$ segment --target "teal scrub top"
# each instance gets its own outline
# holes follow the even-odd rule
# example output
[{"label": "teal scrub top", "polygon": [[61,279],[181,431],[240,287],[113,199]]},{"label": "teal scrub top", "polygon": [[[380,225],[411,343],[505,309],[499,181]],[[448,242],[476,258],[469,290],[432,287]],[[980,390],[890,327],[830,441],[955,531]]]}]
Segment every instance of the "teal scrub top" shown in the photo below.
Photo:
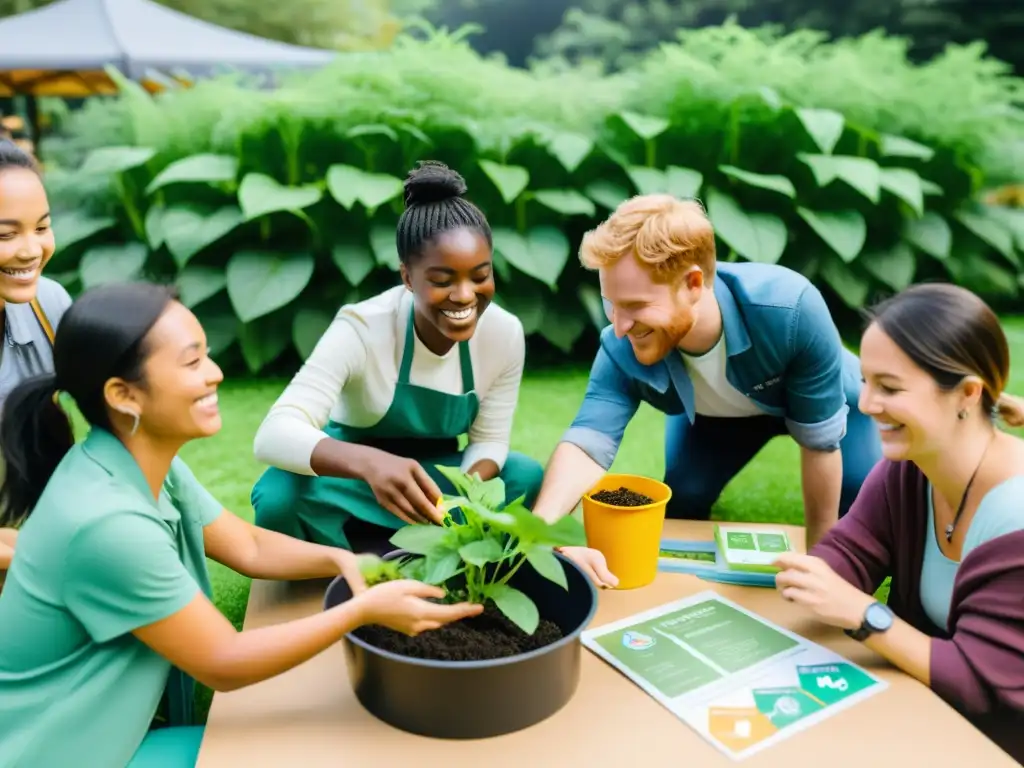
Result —
[{"label": "teal scrub top", "polygon": [[0,768],[86,765],[119,768],[126,767],[145,736],[162,697],[172,665],[135,638],[130,632],[177,613],[201,593],[211,593],[202,530],[220,515],[223,507],[202,487],[184,462],[176,457],[158,501],[154,499],[135,460],[119,440],[110,433],[96,428],[62,460],[33,512],[20,531],[17,551],[0,602]]}]

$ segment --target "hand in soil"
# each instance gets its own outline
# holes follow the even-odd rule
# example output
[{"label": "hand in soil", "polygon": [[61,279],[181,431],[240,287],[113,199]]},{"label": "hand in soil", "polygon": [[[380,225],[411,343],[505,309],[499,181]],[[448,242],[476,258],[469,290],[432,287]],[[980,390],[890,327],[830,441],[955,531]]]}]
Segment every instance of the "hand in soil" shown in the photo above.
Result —
[{"label": "hand in soil", "polygon": [[435,630],[446,624],[479,615],[483,609],[482,605],[470,603],[442,604],[430,600],[443,598],[445,594],[441,588],[413,580],[395,580],[373,586],[352,599],[351,604],[357,607],[360,625],[380,625],[411,636],[430,630]]},{"label": "hand in soil", "polygon": [[606,504],[622,507],[634,507],[647,505],[653,503],[653,499],[645,495],[630,490],[624,487],[621,487],[616,490],[602,490],[590,496],[596,501]]},{"label": "hand in soil", "polygon": [[594,584],[600,588],[614,588],[618,583],[618,578],[608,569],[605,557],[599,550],[586,547],[561,547],[558,551],[575,563]]},{"label": "hand in soil", "polygon": [[444,514],[437,506],[437,500],[441,495],[441,491],[419,462],[382,451],[380,456],[373,461],[371,467],[365,474],[364,479],[370,486],[378,502],[390,512],[408,523],[429,523],[440,524]]}]

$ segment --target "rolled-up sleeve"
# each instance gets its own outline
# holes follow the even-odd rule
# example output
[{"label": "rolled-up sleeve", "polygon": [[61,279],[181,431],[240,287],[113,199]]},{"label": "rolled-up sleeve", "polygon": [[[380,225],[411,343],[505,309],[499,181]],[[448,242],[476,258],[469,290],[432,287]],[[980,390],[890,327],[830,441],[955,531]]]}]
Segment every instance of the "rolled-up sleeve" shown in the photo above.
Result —
[{"label": "rolled-up sleeve", "polygon": [[807,286],[801,298],[790,335],[793,353],[786,375],[786,408],[785,421],[787,429],[796,442],[804,448],[820,451],[838,450],[841,439],[845,436],[849,409],[846,400],[843,382],[843,345],[831,315],[819,291],[812,286]]},{"label": "rolled-up sleeve", "polygon": [[632,381],[615,364],[602,346],[592,367],[587,389],[581,406],[573,422],[563,436],[562,441],[576,445],[605,470],[609,469],[614,461],[626,428],[638,409],[640,401]]}]

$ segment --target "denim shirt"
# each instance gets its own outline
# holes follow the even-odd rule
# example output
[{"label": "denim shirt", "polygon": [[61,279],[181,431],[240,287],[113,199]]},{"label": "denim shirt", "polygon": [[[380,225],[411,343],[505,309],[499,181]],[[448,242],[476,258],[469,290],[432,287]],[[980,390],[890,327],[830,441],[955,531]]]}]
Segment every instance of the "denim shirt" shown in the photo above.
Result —
[{"label": "denim shirt", "polygon": [[[801,274],[782,266],[743,262],[718,264],[712,288],[721,310],[727,355],[726,374],[730,384],[755,402],[768,415],[784,419],[787,430],[800,446],[819,451],[835,451],[845,434],[849,403],[855,403],[860,389],[859,359],[844,347],[824,299],[814,285]],[[693,386],[680,354],[674,352],[649,367],[637,361],[628,338],[618,338],[610,325],[602,331],[599,351],[593,364],[584,401],[562,441],[575,444],[606,470],[611,466],[627,426],[643,401],[667,415],[686,414],[692,424],[696,416]]]},{"label": "denim shirt", "polygon": [[[54,366],[51,345],[30,304],[17,304],[7,303],[4,307],[3,340],[2,358],[0,358],[0,408],[15,386],[28,378],[53,372]],[[40,277],[37,290],[39,302],[51,326],[56,330],[63,315],[72,302],[71,297],[60,283],[45,277]]]}]

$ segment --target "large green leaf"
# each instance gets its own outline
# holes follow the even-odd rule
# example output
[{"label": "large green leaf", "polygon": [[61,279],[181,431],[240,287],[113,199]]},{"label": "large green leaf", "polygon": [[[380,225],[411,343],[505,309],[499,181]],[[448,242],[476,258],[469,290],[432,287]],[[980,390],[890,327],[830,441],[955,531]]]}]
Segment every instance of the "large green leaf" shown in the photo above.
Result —
[{"label": "large green leaf", "polygon": [[547,149],[559,162],[568,173],[574,173],[592,151],[594,146],[593,141],[587,137],[579,134],[567,132],[559,132],[551,136],[546,142]]},{"label": "large green leaf", "polygon": [[252,172],[243,177],[238,190],[238,199],[240,207],[246,220],[253,220],[272,213],[281,212],[296,213],[319,202],[324,194],[316,185],[308,185],[291,187],[282,185],[271,177],[264,174]]},{"label": "large green leaf", "polygon": [[858,310],[863,307],[870,288],[869,282],[854,271],[852,267],[839,258],[831,256],[823,260],[819,274],[847,306]]},{"label": "large green leaf", "polygon": [[703,182],[703,176],[700,172],[693,169],[677,166],[668,166],[665,170],[668,192],[678,198],[685,199],[694,198],[698,193]]},{"label": "large green leaf", "polygon": [[505,203],[510,204],[526,189],[530,179],[530,174],[526,169],[519,166],[504,165],[485,159],[481,159],[478,164],[499,191]]},{"label": "large green leaf", "polygon": [[568,589],[567,579],[562,564],[553,553],[551,547],[533,546],[527,550],[526,556],[529,563],[539,575],[559,585],[564,589]]},{"label": "large green leaf", "polygon": [[623,111],[617,115],[635,135],[645,141],[653,139],[665,132],[672,125],[669,121],[659,117],[648,116],[629,111]]},{"label": "large green leaf", "polygon": [[334,320],[334,315],[322,310],[310,308],[303,308],[298,311],[293,318],[292,333],[292,341],[297,351],[303,360],[308,358],[323,335]]},{"label": "large green leaf", "polygon": [[372,226],[370,233],[371,248],[378,264],[397,272],[401,266],[397,248],[395,227],[381,224]]},{"label": "large green leaf", "polygon": [[909,244],[900,240],[889,249],[877,249],[864,252],[859,258],[858,263],[876,278],[897,292],[905,289],[912,283],[916,269],[917,264],[915,255]]},{"label": "large green leaf", "polygon": [[542,336],[554,346],[566,353],[570,353],[576,341],[586,328],[586,319],[573,305],[569,305],[565,302],[554,301],[546,304],[544,310],[544,320],[539,329]]},{"label": "large green leaf", "polygon": [[610,324],[610,320],[605,312],[603,301],[601,297],[599,288],[591,283],[581,284],[578,290],[578,295],[581,303],[586,311],[588,316],[595,327],[600,330]]},{"label": "large green leaf", "polygon": [[334,199],[349,211],[357,200],[368,210],[373,210],[401,195],[403,191],[403,183],[401,179],[387,174],[367,172],[349,165],[337,164],[330,167],[327,172],[326,179],[327,188]]},{"label": "large green leaf", "polygon": [[845,119],[842,114],[833,110],[809,108],[797,108],[794,112],[808,134],[823,153],[831,154],[842,135],[845,125]]},{"label": "large green leaf", "polygon": [[331,256],[333,261],[350,285],[358,287],[375,268],[376,264],[374,256],[368,242],[347,238],[336,243],[332,248]]},{"label": "large green leaf", "polygon": [[951,253],[953,237],[951,229],[947,221],[939,214],[933,211],[926,211],[920,219],[908,219],[904,220],[903,238],[920,250],[938,260],[947,260]]},{"label": "large green leaf", "polygon": [[364,136],[383,136],[394,142],[398,142],[398,136],[394,129],[385,124],[376,123],[378,124],[365,124],[354,126],[346,131],[346,138],[358,138]]},{"label": "large green leaf", "polygon": [[291,339],[290,324],[279,319],[261,318],[255,322],[241,325],[238,331],[238,338],[243,357],[250,372],[255,374],[274,361],[286,350]]},{"label": "large green leaf", "polygon": [[902,168],[882,168],[880,182],[882,188],[906,202],[919,217],[924,214],[924,191],[921,177],[913,170]]},{"label": "large green leaf", "polygon": [[584,191],[590,198],[600,205],[609,210],[614,210],[624,201],[629,198],[630,192],[625,188],[612,182],[601,180],[596,180],[585,187]]},{"label": "large green leaf", "polygon": [[867,234],[867,224],[862,214],[855,210],[833,211],[815,211],[802,207],[798,207],[798,215],[847,263],[854,261],[863,249]]},{"label": "large green leaf", "polygon": [[83,163],[80,170],[84,174],[110,174],[124,172],[142,166],[155,156],[156,150],[152,148],[124,146],[110,146],[96,149],[90,152]]},{"label": "large green leaf", "polygon": [[85,290],[104,284],[131,281],[139,276],[147,260],[148,250],[144,244],[136,242],[123,244],[98,246],[90,249],[83,255],[79,268],[82,285]]},{"label": "large green leaf", "polygon": [[785,250],[789,238],[785,222],[773,214],[744,211],[732,196],[711,187],[706,194],[708,216],[719,237],[740,255],[751,261],[772,264],[777,263]]},{"label": "large green leaf", "polygon": [[181,301],[185,306],[191,308],[216,295],[226,288],[227,282],[225,271],[221,268],[206,266],[188,265],[178,273],[176,281]]},{"label": "large green leaf", "polygon": [[288,304],[299,296],[309,283],[313,273],[315,263],[313,255],[308,253],[279,253],[249,250],[235,253],[228,261],[226,272],[228,293],[238,318],[244,323],[249,323]]},{"label": "large green leaf", "polygon": [[[203,207],[184,204],[162,210],[154,229],[158,230],[159,240],[167,247],[179,268],[185,267],[195,255],[232,232],[244,222],[242,211],[236,205],[228,205],[215,210]],[[151,248],[158,245],[151,241]]]},{"label": "large green leaf", "polygon": [[568,259],[570,252],[570,244],[564,233],[554,227],[542,226],[531,229],[525,236],[513,230],[505,228],[496,228],[493,232],[493,239],[495,247],[516,269],[548,285],[554,290]]},{"label": "large green leaf", "polygon": [[1008,270],[990,261],[983,254],[971,252],[946,261],[946,266],[956,283],[982,295],[993,295],[1001,297],[1017,297],[1020,292],[1017,276]]},{"label": "large green leaf", "polygon": [[677,198],[686,199],[695,197],[703,181],[703,177],[701,173],[695,170],[678,166],[670,166],[663,170],[641,166],[628,166],[626,170],[638,193],[643,195],[652,194],[669,194]]},{"label": "large green leaf", "polygon": [[175,161],[163,169],[147,186],[146,193],[151,194],[157,190],[175,183],[222,183],[234,181],[238,170],[238,160],[234,156],[205,153],[191,156]]},{"label": "large green leaf", "polygon": [[564,216],[582,215],[592,217],[596,212],[596,207],[592,201],[574,189],[547,189],[536,191],[533,195],[535,200],[546,207]]},{"label": "large green leaf", "polygon": [[1012,234],[1016,248],[1020,250],[1024,251],[1024,209],[992,206],[988,206],[986,209],[988,216],[998,221]]},{"label": "large green leaf", "polygon": [[719,170],[725,175],[751,186],[779,193],[791,198],[796,198],[796,190],[791,181],[786,176],[755,173],[741,169],[731,165],[720,165]]},{"label": "large green leaf", "polygon": [[861,157],[800,153],[797,158],[809,166],[819,187],[825,187],[836,179],[840,179],[874,203],[878,203],[880,196],[881,172],[876,162],[870,159]]},{"label": "large green leaf", "polygon": [[642,166],[628,166],[626,171],[638,194],[642,195],[659,194],[665,194],[669,192],[668,185],[668,180],[665,173],[659,169]]},{"label": "large green leaf", "polygon": [[73,246],[113,227],[118,222],[112,217],[91,215],[79,210],[74,210],[55,217],[53,221],[53,229],[57,253],[66,250]]},{"label": "large green leaf", "polygon": [[526,634],[532,634],[536,631],[540,618],[536,604],[524,593],[506,584],[494,583],[486,588],[487,595],[507,618],[522,629]]},{"label": "large green leaf", "polygon": [[200,322],[206,335],[210,355],[216,357],[223,353],[238,339],[241,326],[228,301],[215,300],[198,305],[193,310]]},{"label": "large green leaf", "polygon": [[934,155],[934,150],[922,144],[903,137],[883,133],[880,137],[880,151],[883,156],[912,158],[922,160],[926,162],[930,161]]},{"label": "large green leaf", "polygon": [[986,207],[982,206],[960,208],[954,213],[954,217],[965,227],[976,236],[996,250],[1016,267],[1020,268],[1020,261],[1015,251],[1013,234],[999,219],[990,215]]},{"label": "large green leaf", "polygon": [[534,283],[523,285],[514,285],[500,289],[495,298],[496,302],[516,316],[523,325],[524,333],[528,336],[538,332],[544,324],[546,302],[550,300],[550,292]]}]

